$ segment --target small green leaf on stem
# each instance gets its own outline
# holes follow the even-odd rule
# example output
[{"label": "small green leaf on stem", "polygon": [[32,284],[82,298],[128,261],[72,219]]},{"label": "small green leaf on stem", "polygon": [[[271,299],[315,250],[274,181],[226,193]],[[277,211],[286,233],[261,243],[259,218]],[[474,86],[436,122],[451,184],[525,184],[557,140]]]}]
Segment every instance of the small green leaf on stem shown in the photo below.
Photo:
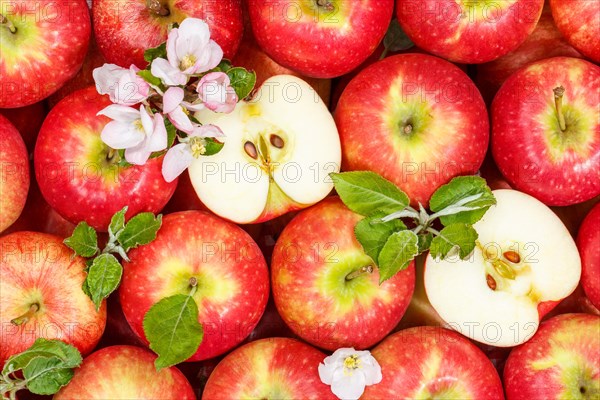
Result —
[{"label": "small green leaf on stem", "polygon": [[235,91],[240,101],[248,96],[252,91],[256,83],[256,73],[252,71],[249,71],[242,67],[235,67],[226,71],[226,73],[230,79],[230,84]]},{"label": "small green leaf on stem", "polygon": [[461,259],[467,258],[475,248],[478,235],[474,228],[470,225],[462,223],[458,223],[447,226],[433,238],[430,248],[431,257],[444,259],[453,249],[458,249],[458,252]]},{"label": "small green leaf on stem", "polygon": [[125,226],[125,215],[127,211],[128,207],[126,206],[112,216],[111,221],[109,225],[109,233],[117,238],[121,231]]},{"label": "small green leaf on stem", "polygon": [[125,252],[140,245],[148,244],[156,238],[156,235],[162,223],[162,215],[155,216],[151,213],[147,212],[138,214],[130,219],[119,236],[119,243]]},{"label": "small green leaf on stem", "polygon": [[152,75],[151,71],[147,70],[139,70],[137,74],[145,81],[151,85],[155,87],[162,87],[162,81],[158,78],[153,75]]},{"label": "small green leaf on stem", "polygon": [[224,146],[224,143],[220,142],[213,138],[206,138],[205,141],[205,147],[206,151],[204,152],[203,156],[210,156],[219,153]]},{"label": "small green leaf on stem", "polygon": [[99,250],[97,243],[97,234],[95,230],[85,222],[80,222],[74,230],[72,235],[64,240],[64,244],[73,250],[74,250],[75,254],[84,257],[93,257]]},{"label": "small green leaf on stem", "polygon": [[440,221],[446,226],[457,223],[473,224],[481,219],[490,206],[496,204],[495,198],[491,190],[487,185],[485,179],[475,176],[461,176],[453,179],[447,184],[437,189],[430,199],[430,209],[435,213],[444,214],[444,211],[450,211],[450,214],[440,216]]},{"label": "small green leaf on stem", "polygon": [[144,51],[144,60],[151,64],[154,59],[159,58],[167,58],[166,42],[162,42],[159,46],[152,48],[150,48]]},{"label": "small green leaf on stem", "polygon": [[419,254],[421,254],[430,249],[431,243],[433,239],[433,235],[430,233],[426,233],[424,234],[419,234],[418,237],[418,248]]},{"label": "small green leaf on stem", "polygon": [[362,246],[365,252],[376,264],[381,250],[393,233],[406,229],[406,227],[403,222],[397,219],[387,222],[380,221],[385,214],[386,213],[378,213],[365,218],[358,222],[355,227],[354,232],[357,239]]},{"label": "small green leaf on stem", "polygon": [[418,255],[418,239],[416,234],[409,230],[405,230],[391,234],[386,242],[379,255],[378,263],[380,278],[380,284],[394,276],[398,272],[407,268],[412,260]]},{"label": "small green leaf on stem", "polygon": [[123,269],[116,257],[111,254],[105,253],[95,258],[86,278],[87,288],[91,299],[94,303],[98,311],[103,300],[116,290],[120,283]]}]

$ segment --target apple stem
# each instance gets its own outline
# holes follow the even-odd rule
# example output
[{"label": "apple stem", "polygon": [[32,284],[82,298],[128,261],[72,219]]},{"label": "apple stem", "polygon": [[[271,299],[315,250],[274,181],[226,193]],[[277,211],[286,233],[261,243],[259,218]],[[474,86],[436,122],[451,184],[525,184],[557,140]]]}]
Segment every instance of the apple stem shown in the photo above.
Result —
[{"label": "apple stem", "polygon": [[553,89],[555,102],[556,112],[557,112],[559,124],[561,131],[565,131],[566,129],[566,124],[562,110],[562,101],[565,90],[565,89],[562,85]]},{"label": "apple stem", "polygon": [[330,11],[334,10],[334,6],[331,2],[330,0],[317,0],[317,5],[320,7],[322,7],[329,11]]},{"label": "apple stem", "polygon": [[167,7],[163,6],[159,0],[147,0],[147,6],[149,10],[157,15],[162,16],[168,16],[170,15],[170,11]]},{"label": "apple stem", "polygon": [[116,153],[116,150],[110,147],[106,157],[107,161],[111,161],[114,157]]},{"label": "apple stem", "polygon": [[12,34],[15,34],[17,31],[17,29],[11,21],[6,18],[3,14],[0,14],[0,25],[3,25],[7,27]]},{"label": "apple stem", "polygon": [[192,276],[193,277],[189,278],[189,285],[191,286],[191,290],[189,296],[192,297],[196,292],[198,288],[197,285],[198,285],[198,281],[197,278]]},{"label": "apple stem", "polygon": [[28,311],[22,315],[12,320],[11,321],[12,324],[18,326],[28,322],[35,314],[39,309],[39,304],[35,303],[34,303],[32,304],[31,304]]},{"label": "apple stem", "polygon": [[364,266],[348,274],[345,278],[346,281],[349,281],[365,274],[371,274],[374,270],[373,266],[369,265],[368,266]]}]

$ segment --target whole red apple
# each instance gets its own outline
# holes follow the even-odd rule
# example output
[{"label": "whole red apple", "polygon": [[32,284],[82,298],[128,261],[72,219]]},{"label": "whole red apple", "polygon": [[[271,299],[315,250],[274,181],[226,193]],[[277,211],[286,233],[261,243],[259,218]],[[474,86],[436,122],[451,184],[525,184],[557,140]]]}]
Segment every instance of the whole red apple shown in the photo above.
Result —
[{"label": "whole red apple", "polygon": [[600,194],[600,121],[597,116],[600,103],[600,67],[580,59],[565,57],[555,57],[530,64],[513,74],[503,85],[494,99],[492,106],[492,152],[497,165],[512,187],[532,195],[548,205],[561,206],[583,202]]},{"label": "whole red apple", "polygon": [[577,243],[582,261],[582,282],[585,293],[595,307],[600,309],[600,203],[598,203],[585,218],[580,228],[577,239]]},{"label": "whole red apple", "polygon": [[504,369],[504,383],[507,400],[551,399],[597,399],[600,394],[600,317],[586,314],[562,314],[543,323],[538,331],[530,341],[512,350]]},{"label": "whole red apple", "polygon": [[466,74],[456,66],[442,59],[422,54],[402,54],[386,58],[372,65],[361,72],[348,84],[337,105],[335,118],[341,138],[343,159],[342,170],[370,170],[380,174],[397,185],[408,194],[413,205],[420,203],[426,206],[433,192],[456,176],[475,173],[482,163],[488,146],[489,134],[488,117],[484,102],[476,87]]},{"label": "whole red apple", "polygon": [[515,49],[524,42],[534,29],[542,11],[544,0],[518,0],[506,1],[484,0],[479,1],[433,0],[397,0],[396,5],[396,14],[402,28],[409,38],[419,47],[433,54],[455,62],[473,64],[488,62],[498,58]]},{"label": "whole red apple", "polygon": [[237,349],[228,355],[219,363],[210,376],[207,383],[202,396],[202,400],[226,400],[247,398],[260,399],[311,399],[316,400],[337,399],[328,386],[321,382],[318,372],[318,366],[324,359],[326,355],[314,348],[297,340],[285,338],[270,338],[252,342]]},{"label": "whole red apple", "polygon": [[559,30],[574,47],[587,57],[598,63],[600,62],[600,21],[600,2],[592,0],[550,0],[553,17]]},{"label": "whole red apple", "polygon": [[73,377],[69,384],[61,389],[52,399],[57,400],[69,400],[73,399],[102,400],[158,399],[165,400],[191,400],[196,399],[195,394],[190,384],[181,372],[175,367],[165,368],[157,371],[154,365],[155,355],[147,350],[135,346],[117,345],[96,351],[84,359],[82,365],[76,369]]},{"label": "whole red apple", "polygon": [[161,171],[162,157],[151,159],[144,166],[119,167],[120,156],[103,143],[100,135],[103,128],[111,119],[96,114],[111,103],[107,96],[98,95],[94,86],[71,93],[51,110],[40,131],[34,155],[35,173],[42,193],[47,202],[62,216],[73,223],[85,221],[96,229],[106,231],[112,215],[128,205],[127,218],[144,211],[159,212],[169,200],[177,185],[177,180],[170,183],[165,182]]},{"label": "whole red apple", "polygon": [[[380,285],[378,271],[354,236],[354,229],[361,216],[351,211],[336,197],[331,197],[298,214],[284,229],[278,240],[273,253],[271,269],[274,300],[280,315],[295,333],[308,342],[324,349],[335,350],[342,347],[367,348],[381,340],[397,325],[409,304],[414,289],[415,277],[413,264]],[[371,269],[359,273],[365,266]]]},{"label": "whole red apple", "polygon": [[463,400],[474,399],[503,399],[502,383],[493,365],[480,350],[467,339],[452,331],[438,327],[415,327],[391,335],[373,349],[372,354],[380,365],[383,378],[379,384],[367,386],[361,399],[367,400],[394,399],[459,399]]},{"label": "whole red apple", "polygon": [[18,219],[25,205],[29,188],[29,160],[28,153],[20,133],[8,119],[0,115],[0,232],[4,231]]},{"label": "whole red apple", "polygon": [[87,50],[91,29],[89,11],[85,0],[56,1],[52,0],[25,0],[17,2],[8,0],[0,0],[0,40],[2,52],[0,54],[0,108],[12,108],[21,107],[35,103],[49,96],[75,75],[82,65]]},{"label": "whole red apple", "polygon": [[124,67],[134,64],[140,68],[144,68],[147,64],[143,57],[144,51],[157,46],[167,40],[168,28],[172,23],[181,23],[186,17],[192,17],[204,20],[210,28],[211,38],[220,45],[224,52],[225,58],[231,59],[235,54],[242,38],[243,28],[241,0],[220,0],[216,2],[209,0],[93,0],[92,11],[95,35],[100,51],[108,62]]},{"label": "whole red apple", "polygon": [[74,346],[84,355],[92,351],[98,342],[104,330],[106,321],[106,305],[102,304],[100,310],[96,311],[94,304],[81,289],[86,276],[84,259],[73,256],[72,250],[65,246],[60,237],[36,232],[18,232],[0,238],[0,291],[2,298],[0,305],[0,321],[2,328],[0,339],[0,363],[4,364],[7,358],[23,351],[32,345],[37,338],[60,339]]},{"label": "whole red apple", "polygon": [[8,109],[0,109],[0,114],[6,117],[17,129],[21,135],[29,153],[32,154],[34,150],[36,139],[42,124],[48,112],[46,101],[42,101],[23,107]]},{"label": "whole red apple", "polygon": [[259,45],[274,61],[303,75],[318,78],[332,78],[346,74],[361,64],[376,48],[385,35],[393,13],[393,0],[365,0],[357,1],[335,0],[276,0],[272,1],[250,0],[248,2],[253,33]]},{"label": "whole red apple", "polygon": [[213,215],[198,211],[172,213],[164,217],[156,239],[150,244],[134,249],[129,254],[130,262],[125,263],[122,283],[119,292],[124,314],[135,333],[147,343],[143,329],[143,320],[146,313],[155,303],[166,297],[185,292],[190,278],[195,277],[198,282],[198,289],[194,297],[199,309],[199,322],[203,324],[204,336],[199,349],[188,361],[196,361],[215,357],[231,349],[243,341],[255,327],[264,311],[269,293],[268,271],[264,258],[255,242],[240,228]]}]

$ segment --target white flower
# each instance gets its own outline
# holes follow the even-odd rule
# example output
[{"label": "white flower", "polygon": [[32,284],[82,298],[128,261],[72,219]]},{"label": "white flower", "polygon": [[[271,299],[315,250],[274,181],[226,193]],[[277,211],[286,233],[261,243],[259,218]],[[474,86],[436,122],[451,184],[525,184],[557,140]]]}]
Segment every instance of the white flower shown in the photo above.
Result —
[{"label": "white flower", "polygon": [[339,399],[346,400],[355,400],[359,399],[367,385],[373,385],[381,382],[382,378],[381,368],[369,351],[357,351],[353,348],[342,348],[337,350],[330,356],[325,358],[323,363],[319,365],[318,370],[321,381],[326,384],[331,386],[331,390]]},{"label": "white flower", "polygon": [[234,110],[238,99],[236,92],[230,84],[230,79],[228,75],[222,72],[213,72],[207,74],[200,79],[197,86],[197,91],[199,94],[202,101],[208,109],[216,112],[229,113]]},{"label": "white flower", "polygon": [[128,162],[132,164],[141,165],[145,164],[152,152],[164,150],[167,146],[167,134],[163,116],[158,113],[151,116],[142,104],[138,110],[125,106],[112,104],[108,106],[99,112],[97,115],[105,115],[113,120],[106,124],[103,129],[101,135],[102,141],[112,148],[117,149],[125,149],[125,157]]},{"label": "white flower", "polygon": [[140,70],[135,65],[131,65],[129,69],[122,68],[114,64],[105,64],[102,67],[93,69],[93,76],[98,93],[103,95],[108,94],[111,102],[124,105],[134,105],[139,103],[146,99],[150,93],[150,85],[136,73]]},{"label": "white flower", "polygon": [[206,72],[216,67],[223,57],[223,51],[217,43],[210,39],[210,32],[208,26],[204,21],[194,18],[186,18],[179,27],[172,29],[169,33],[166,45],[167,53],[167,60],[158,57],[152,62],[151,69],[152,74],[162,80],[166,85],[171,86],[185,85],[190,75]]}]

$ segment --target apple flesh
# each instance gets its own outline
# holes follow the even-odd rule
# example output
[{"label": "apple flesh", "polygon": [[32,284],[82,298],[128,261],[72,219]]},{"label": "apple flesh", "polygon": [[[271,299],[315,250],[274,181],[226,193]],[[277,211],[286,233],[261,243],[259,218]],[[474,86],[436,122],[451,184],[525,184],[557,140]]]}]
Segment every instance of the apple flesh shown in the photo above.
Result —
[{"label": "apple flesh", "polygon": [[357,1],[335,0],[280,0],[276,1],[248,0],[252,30],[260,47],[276,62],[306,76],[318,78],[332,78],[346,74],[361,64],[376,48],[385,35],[392,16],[394,7],[392,0],[367,0]]},{"label": "apple flesh", "polygon": [[413,205],[420,203],[426,206],[433,192],[456,176],[475,173],[483,162],[489,139],[489,127],[486,107],[476,87],[466,74],[456,66],[439,58],[422,54],[402,54],[386,58],[372,65],[361,72],[348,84],[337,105],[335,119],[339,130],[343,152],[343,170],[371,170],[392,181],[408,194]]},{"label": "apple flesh", "polygon": [[18,232],[0,238],[0,290],[2,297],[0,304],[0,320],[3,331],[0,337],[0,361],[2,365],[12,355],[22,352],[32,345],[37,338],[59,339],[74,346],[84,355],[90,353],[95,347],[104,331],[106,320],[106,304],[102,304],[100,310],[96,311],[94,304],[84,293],[81,288],[86,276],[84,259],[77,257],[73,258],[73,251],[64,245],[61,238],[53,235],[31,232]]},{"label": "apple flesh", "polygon": [[61,216],[75,224],[84,221],[98,230],[106,231],[112,215],[128,205],[127,219],[141,212],[158,213],[166,204],[175,190],[178,181],[167,183],[161,174],[162,157],[151,159],[145,165],[124,167],[118,166],[120,159],[119,154],[104,144],[101,139],[101,131],[110,119],[96,114],[111,103],[107,96],[100,96],[94,86],[71,93],[51,110],[40,131],[34,155],[35,173],[41,192],[46,200]]},{"label": "apple flesh", "polygon": [[419,47],[433,54],[455,62],[470,64],[477,64],[491,61],[510,52],[522,44],[535,28],[543,8],[544,0],[518,0],[508,1],[486,0],[466,1],[444,0],[398,0],[396,4],[396,14],[402,28],[409,38]]},{"label": "apple flesh", "polygon": [[[379,286],[379,274],[370,257],[366,255],[354,235],[354,227],[362,217],[346,208],[338,197],[331,197],[300,213],[286,226],[278,240],[273,253],[271,268],[273,296],[280,315],[296,335],[310,343],[328,350],[335,350],[342,347],[368,348],[381,340],[397,325],[409,304],[414,289],[415,275],[413,264]],[[371,267],[370,272],[356,275],[362,267]]]},{"label": "apple flesh", "polygon": [[3,1],[0,14],[0,47],[3,51],[0,55],[0,75],[2,79],[0,86],[0,108],[13,108],[26,106],[37,102],[49,96],[75,75],[82,65],[87,49],[91,31],[89,11],[85,0],[56,1],[52,0],[26,0],[18,2]]},{"label": "apple flesh", "polygon": [[29,188],[29,160],[28,153],[20,133],[8,119],[0,114],[0,233],[5,230],[17,220],[21,214],[25,205]]},{"label": "apple flesh", "polygon": [[185,400],[196,399],[195,394],[190,384],[181,372],[175,367],[165,368],[157,371],[154,365],[155,355],[149,351],[135,346],[117,345],[98,350],[84,359],[82,365],[76,369],[73,377],[69,384],[62,388],[52,399],[57,400],[83,399],[94,400],[103,400],[107,399],[116,400],[144,399]]},{"label": "apple flesh", "polygon": [[[492,153],[498,167],[512,187],[532,195],[548,205],[562,206],[583,202],[600,194],[600,121],[597,116],[600,103],[600,67],[580,59],[564,57],[555,57],[530,64],[513,74],[500,89],[492,104]],[[564,125],[560,121],[562,116]]]},{"label": "apple flesh", "polygon": [[195,159],[189,169],[190,179],[201,202],[217,215],[237,223],[255,223],[267,221],[290,211],[305,208],[323,199],[334,188],[328,173],[339,172],[341,156],[340,142],[335,122],[322,100],[308,84],[299,78],[288,75],[277,75],[266,80],[251,101],[239,102],[231,114],[215,113],[206,109],[195,115],[203,124],[213,124],[219,126],[225,134],[223,149],[216,155]]},{"label": "apple flesh", "polygon": [[224,358],[217,366],[209,378],[202,396],[202,400],[259,399],[310,399],[315,400],[338,399],[333,394],[329,386],[322,383],[318,374],[318,366],[325,359],[326,355],[314,348],[297,340],[285,338],[271,338],[255,341],[245,345],[235,350]]},{"label": "apple flesh", "polygon": [[507,400],[527,400],[536,398],[551,399],[597,399],[600,394],[600,317],[586,314],[563,314],[550,319],[542,324],[532,340],[512,350],[505,367],[504,380]]},{"label": "apple flesh", "polygon": [[503,189],[493,191],[497,201],[474,226],[479,236],[474,250],[467,260],[461,260],[456,257],[448,257],[444,260],[435,259],[429,254],[427,258],[424,278],[426,291],[431,304],[448,326],[481,343],[499,347],[509,347],[518,345],[530,339],[537,329],[541,318],[559,301],[571,294],[578,285],[581,273],[581,262],[574,240],[558,217],[545,205],[529,195],[514,190]]},{"label": "apple flesh", "polygon": [[580,0],[550,0],[552,14],[559,30],[572,45],[583,54],[597,63],[600,63],[600,42],[598,39],[600,36],[600,21],[598,17],[600,14],[600,2],[596,1]]},{"label": "apple flesh", "polygon": [[465,338],[450,330],[438,327],[415,327],[390,335],[371,352],[381,367],[383,378],[379,384],[367,386],[361,399],[368,400],[393,399],[480,399],[499,400],[504,399],[501,380],[493,365],[480,350]]},{"label": "apple flesh", "polygon": [[106,61],[124,67],[128,67],[133,64],[140,68],[144,68],[148,65],[143,56],[145,50],[156,47],[167,40],[169,26],[174,23],[180,24],[184,19],[189,17],[203,19],[209,26],[211,37],[223,50],[225,58],[231,59],[235,54],[240,43],[243,31],[242,9],[240,0],[221,0],[217,2],[210,0],[158,0],[154,1],[126,0],[93,0],[92,10],[94,30],[99,48]]},{"label": "apple flesh", "polygon": [[264,311],[269,293],[268,271],[264,258],[255,242],[240,228],[215,216],[199,211],[189,211],[170,214],[165,217],[155,240],[149,244],[132,250],[128,254],[131,261],[125,264],[122,282],[119,290],[122,308],[126,318],[135,333],[147,343],[143,329],[143,319],[149,308],[162,299],[177,294],[189,294],[189,281],[193,276],[198,280],[198,289],[194,297],[199,309],[198,321],[203,325],[204,337],[199,349],[188,361],[198,361],[218,356],[233,348],[244,340],[255,327]]},{"label": "apple flesh", "polygon": [[577,239],[577,243],[581,257],[582,263],[582,283],[585,293],[595,307],[600,309],[600,203],[598,203],[585,218],[580,228]]}]

